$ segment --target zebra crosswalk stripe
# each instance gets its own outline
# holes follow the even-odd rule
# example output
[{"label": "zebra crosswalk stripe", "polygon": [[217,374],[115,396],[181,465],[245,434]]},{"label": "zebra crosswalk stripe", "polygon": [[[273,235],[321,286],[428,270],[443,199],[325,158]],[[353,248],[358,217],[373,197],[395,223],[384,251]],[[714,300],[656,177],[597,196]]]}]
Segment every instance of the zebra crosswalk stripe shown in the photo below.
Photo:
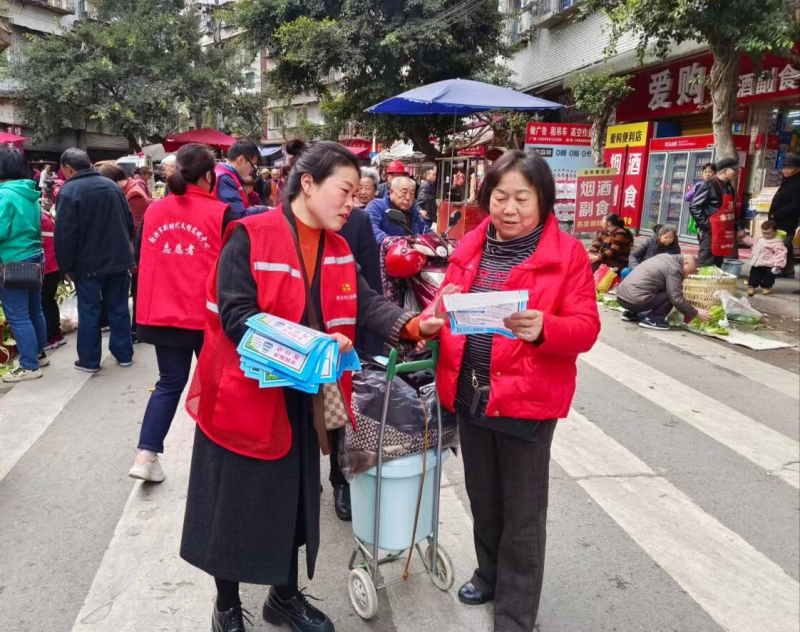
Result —
[{"label": "zebra crosswalk stripe", "polygon": [[800,472],[798,468],[798,456],[800,449],[798,442],[659,371],[648,365],[625,354],[602,342],[598,342],[590,352],[581,356],[582,360],[658,406],[683,420],[795,488],[800,488]]}]

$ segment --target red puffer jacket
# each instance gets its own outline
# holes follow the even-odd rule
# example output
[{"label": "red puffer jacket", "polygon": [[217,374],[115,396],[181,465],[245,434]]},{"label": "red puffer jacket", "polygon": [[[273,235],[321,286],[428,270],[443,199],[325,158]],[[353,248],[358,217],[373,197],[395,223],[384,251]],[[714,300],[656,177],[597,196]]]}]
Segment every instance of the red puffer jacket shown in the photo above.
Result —
[{"label": "red puffer jacket", "polygon": [[[577,354],[590,350],[597,339],[600,329],[595,290],[587,253],[581,243],[572,236],[560,231],[555,216],[549,215],[539,245],[534,255],[513,269],[504,285],[504,290],[529,290],[528,307],[544,313],[543,340],[539,345],[495,335],[492,352],[490,394],[486,412],[487,416],[500,416],[534,420],[542,420],[566,417],[575,391]],[[486,219],[480,226],[466,235],[451,258],[444,285],[451,283],[458,285],[463,293],[469,292],[477,275],[490,219]],[[453,411],[459,374],[465,350],[465,337],[452,334],[447,325],[440,334],[441,352],[437,374],[438,389],[442,405]]]},{"label": "red puffer jacket", "polygon": [[48,274],[52,272],[58,271],[58,266],[56,260],[55,254],[54,235],[55,223],[51,215],[45,211],[41,212],[42,219],[41,224],[43,247],[45,258],[44,274]]}]

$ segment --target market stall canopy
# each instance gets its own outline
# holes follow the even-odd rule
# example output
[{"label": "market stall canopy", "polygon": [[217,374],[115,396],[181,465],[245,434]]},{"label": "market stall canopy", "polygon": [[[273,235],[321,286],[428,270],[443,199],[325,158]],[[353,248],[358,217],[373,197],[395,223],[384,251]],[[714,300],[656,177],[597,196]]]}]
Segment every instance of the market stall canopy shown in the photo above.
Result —
[{"label": "market stall canopy", "polygon": [[10,133],[0,132],[0,143],[14,143],[23,142],[29,139],[26,137],[20,136]]},{"label": "market stall canopy", "polygon": [[498,109],[524,111],[562,108],[563,105],[495,85],[470,80],[452,79],[416,88],[388,99],[365,110],[366,112],[380,114],[413,115],[439,114],[462,115]]},{"label": "market stall canopy", "polygon": [[395,141],[390,148],[383,151],[372,159],[372,164],[381,164],[390,162],[394,160],[399,160],[403,162],[419,162],[425,160],[425,155],[419,152],[415,152],[413,146],[413,142],[406,143],[402,141]]},{"label": "market stall canopy", "polygon": [[203,144],[222,149],[227,150],[235,143],[237,139],[212,129],[206,128],[201,129],[191,130],[170,136],[165,140],[164,145],[165,150],[169,152],[177,151],[181,146],[192,143]]},{"label": "market stall canopy", "polygon": [[280,144],[276,146],[266,146],[260,148],[260,154],[262,158],[267,159],[272,158],[276,158],[282,155],[283,148]]}]

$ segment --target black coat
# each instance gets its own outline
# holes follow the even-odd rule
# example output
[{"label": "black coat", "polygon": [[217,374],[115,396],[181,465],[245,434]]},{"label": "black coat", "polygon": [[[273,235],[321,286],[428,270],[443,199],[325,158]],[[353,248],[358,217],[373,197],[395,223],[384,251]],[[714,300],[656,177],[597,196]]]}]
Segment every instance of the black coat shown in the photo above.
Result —
[{"label": "black coat", "polygon": [[[354,208],[351,213],[347,222],[339,233],[347,242],[363,277],[375,292],[382,293],[382,285],[380,271],[380,254],[378,245],[375,240],[370,217],[363,208]],[[383,340],[373,334],[369,333],[360,326],[357,330],[355,345],[358,350],[371,356],[381,355],[384,347]]]},{"label": "black coat", "polygon": [[[196,432],[180,555],[188,562],[218,578],[255,584],[283,586],[288,583],[291,559],[298,545],[306,544],[308,578],[313,578],[319,546],[320,486],[320,452],[311,414],[311,397],[293,389],[284,389],[287,412],[293,433],[292,447],[285,457],[275,460],[262,460],[239,455],[209,440],[198,427]],[[246,320],[257,313],[257,288],[250,265],[250,239],[245,229],[236,228],[222,249],[218,264],[217,295],[220,319],[226,335],[237,344],[247,329]],[[362,276],[358,275],[358,325],[396,345],[401,329],[412,315],[372,291]],[[319,261],[311,293],[319,314],[319,281],[321,265]],[[324,251],[320,243],[319,256]]]},{"label": "black coat", "polygon": [[775,221],[778,229],[786,231],[788,235],[792,235],[800,223],[800,172],[798,172],[783,181],[782,185],[776,193],[771,204],[769,212],[769,218]]},{"label": "black coat", "polygon": [[132,242],[134,235],[134,223],[132,214],[121,187],[93,170],[86,170],[77,173],[61,187],[56,204],[55,249],[59,270],[76,279],[98,277],[130,270],[134,265]]},{"label": "black coat", "polygon": [[715,177],[701,182],[695,191],[689,209],[691,215],[695,220],[697,230],[703,232],[710,232],[710,217],[718,211],[722,204],[722,196],[725,194],[736,195],[735,191],[731,183],[727,182],[722,182]]},{"label": "black coat", "polygon": [[426,221],[430,224],[434,224],[437,219],[437,210],[435,184],[423,179],[419,187],[417,202],[418,208],[425,211],[427,215]]},{"label": "black coat", "polygon": [[628,265],[630,268],[634,268],[640,264],[658,254],[664,254],[681,255],[681,249],[676,237],[669,246],[664,247],[659,243],[656,235],[654,235],[642,243],[630,254]]}]

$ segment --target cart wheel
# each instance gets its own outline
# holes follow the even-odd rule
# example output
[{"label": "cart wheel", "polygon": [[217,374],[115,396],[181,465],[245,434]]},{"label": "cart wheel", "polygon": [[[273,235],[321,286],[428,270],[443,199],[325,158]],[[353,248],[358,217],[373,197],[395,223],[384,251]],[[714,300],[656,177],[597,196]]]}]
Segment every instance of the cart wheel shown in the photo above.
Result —
[{"label": "cart wheel", "polygon": [[356,612],[362,619],[369,620],[373,618],[377,614],[378,606],[378,599],[376,590],[369,572],[363,568],[357,567],[350,572],[349,579],[349,592],[351,602]]},{"label": "cart wheel", "polygon": [[[431,574],[430,576],[433,583],[436,587],[443,591],[447,591],[453,586],[455,578],[452,561],[446,550],[439,543],[437,555],[437,567],[436,574]],[[426,564],[430,569],[432,565],[432,558],[433,546],[429,545],[426,551]]]}]

